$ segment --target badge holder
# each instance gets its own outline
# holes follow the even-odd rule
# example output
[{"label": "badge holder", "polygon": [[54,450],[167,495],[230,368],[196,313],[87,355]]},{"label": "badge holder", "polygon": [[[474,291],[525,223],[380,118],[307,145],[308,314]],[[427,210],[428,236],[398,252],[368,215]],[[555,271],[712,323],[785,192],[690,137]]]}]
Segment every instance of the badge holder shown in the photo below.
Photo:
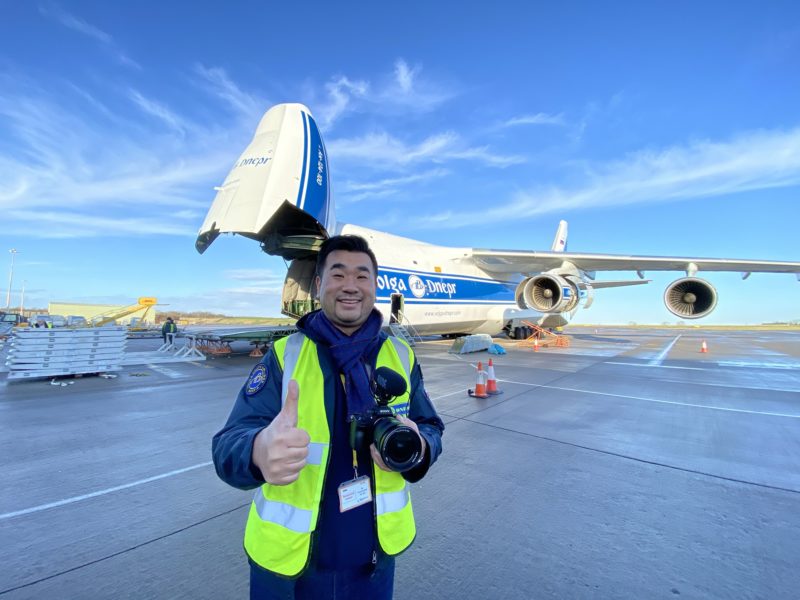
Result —
[{"label": "badge holder", "polygon": [[354,479],[342,483],[338,488],[338,493],[340,504],[340,512],[342,513],[371,502],[372,496],[369,475],[358,476],[356,451],[353,449],[353,457]]}]

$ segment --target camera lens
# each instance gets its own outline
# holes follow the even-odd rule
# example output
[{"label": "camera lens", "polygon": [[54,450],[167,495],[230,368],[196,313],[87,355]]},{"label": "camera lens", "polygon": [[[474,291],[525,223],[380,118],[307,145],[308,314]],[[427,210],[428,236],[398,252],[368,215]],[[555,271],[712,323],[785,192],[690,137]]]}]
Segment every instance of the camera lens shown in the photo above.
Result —
[{"label": "camera lens", "polygon": [[411,428],[401,424],[395,418],[382,418],[375,423],[374,436],[375,444],[385,464],[394,471],[401,472],[408,470],[416,464],[422,452],[422,446],[418,434]]}]

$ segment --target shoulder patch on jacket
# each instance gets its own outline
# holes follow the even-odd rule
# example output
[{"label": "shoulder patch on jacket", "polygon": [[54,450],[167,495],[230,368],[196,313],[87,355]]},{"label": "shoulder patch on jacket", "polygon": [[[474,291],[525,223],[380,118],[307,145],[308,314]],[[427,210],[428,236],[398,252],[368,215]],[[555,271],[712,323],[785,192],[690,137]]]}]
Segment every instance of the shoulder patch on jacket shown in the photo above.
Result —
[{"label": "shoulder patch on jacket", "polygon": [[268,376],[268,372],[265,363],[258,363],[252,370],[245,387],[245,394],[249,396],[255,395],[257,393],[265,386]]}]

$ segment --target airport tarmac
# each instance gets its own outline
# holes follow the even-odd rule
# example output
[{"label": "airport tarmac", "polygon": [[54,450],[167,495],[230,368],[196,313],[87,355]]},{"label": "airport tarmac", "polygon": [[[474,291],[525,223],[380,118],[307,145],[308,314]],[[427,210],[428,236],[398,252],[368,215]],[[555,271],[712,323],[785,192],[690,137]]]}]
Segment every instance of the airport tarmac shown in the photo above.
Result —
[{"label": "airport tarmac", "polygon": [[[475,362],[490,358],[486,352],[459,356],[446,353],[450,342],[427,342],[416,347],[428,390],[446,424],[441,459],[412,491],[418,530],[416,543],[397,562],[395,598],[521,599],[540,598],[797,598],[800,578],[800,331],[722,331],[609,328],[574,328],[571,347],[533,351],[500,340],[509,354],[493,357],[502,395],[483,400],[467,397],[466,389],[475,385]],[[0,453],[4,480],[0,496],[0,599],[247,598],[248,566],[240,545],[251,493],[231,489],[217,479],[210,461],[210,439],[223,423],[255,359],[242,355],[199,362],[128,367],[115,379],[84,377],[63,388],[45,382],[0,383]],[[130,349],[156,348],[160,340],[134,340]],[[699,353],[704,338],[709,353]]]}]

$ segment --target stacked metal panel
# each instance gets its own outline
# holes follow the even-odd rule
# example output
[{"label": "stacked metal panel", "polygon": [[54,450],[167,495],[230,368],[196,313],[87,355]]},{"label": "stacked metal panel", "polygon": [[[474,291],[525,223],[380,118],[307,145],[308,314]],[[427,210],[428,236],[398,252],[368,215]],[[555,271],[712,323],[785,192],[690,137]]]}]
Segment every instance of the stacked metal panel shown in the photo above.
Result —
[{"label": "stacked metal panel", "polygon": [[123,327],[103,327],[99,328],[62,329],[28,328],[16,330],[12,339],[6,362],[9,380],[41,378],[90,373],[102,373],[120,370],[127,340],[127,329]]}]

